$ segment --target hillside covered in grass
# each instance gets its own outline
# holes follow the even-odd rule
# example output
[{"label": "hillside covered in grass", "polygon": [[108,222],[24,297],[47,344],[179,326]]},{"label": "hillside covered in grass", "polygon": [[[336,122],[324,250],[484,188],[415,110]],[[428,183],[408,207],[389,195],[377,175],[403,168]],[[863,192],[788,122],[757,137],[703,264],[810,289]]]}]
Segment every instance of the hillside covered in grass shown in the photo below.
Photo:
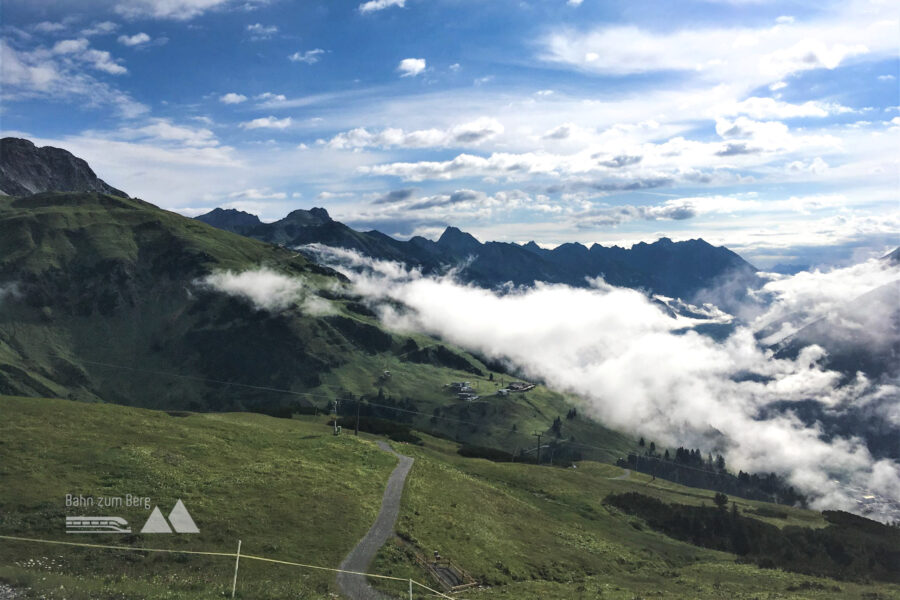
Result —
[{"label": "hillside covered in grass", "polygon": [[[373,312],[351,293],[342,276],[288,249],[233,234],[137,200],[96,193],[46,193],[0,200],[0,393],[106,402],[163,409],[273,412],[283,407],[327,410],[337,398],[354,402],[363,397],[372,416],[405,422],[462,441],[501,448],[510,453],[531,443],[533,431],[547,431],[557,417],[565,416],[573,406],[565,397],[539,386],[528,393],[501,398],[495,394],[505,376],[460,349],[428,337],[386,331]],[[556,436],[601,447],[581,449],[589,456],[612,460],[633,448],[633,441],[587,420],[578,420]],[[250,271],[290,283],[289,298],[276,306],[259,304],[285,290],[267,288],[267,281],[250,280],[239,292],[208,284],[210,276],[237,277]],[[461,402],[444,386],[453,381],[471,381],[484,397],[480,403]]]},{"label": "hillside covered in grass", "polygon": [[[93,535],[89,543],[232,552],[241,538],[243,553],[333,568],[366,531],[377,513],[385,483],[397,460],[376,448],[372,436],[333,435],[324,417],[273,418],[254,414],[191,414],[57,400],[0,397],[0,478],[0,534],[68,541],[62,519],[83,509],[65,507],[65,494],[148,497],[166,513],[178,498],[184,500],[201,532],[194,535]],[[735,554],[698,547],[654,530],[646,521],[604,501],[609,495],[636,492],[664,502],[690,506],[713,505],[713,494],[634,474],[623,480],[621,468],[584,461],[574,469],[498,463],[458,456],[458,445],[420,433],[423,445],[393,444],[398,451],[415,459],[404,493],[396,537],[383,548],[371,571],[435,584],[413,558],[436,550],[461,566],[482,585],[463,594],[468,598],[544,599],[666,597],[717,598],[756,598],[763,589],[779,598],[898,598],[900,588],[890,583],[817,577],[744,563]],[[217,557],[150,554],[41,545],[3,540],[0,544],[0,581],[46,598],[214,598],[230,592],[233,560]],[[333,573],[248,561],[242,563],[237,594],[243,598],[330,598],[336,590]],[[779,528],[820,529],[829,524],[820,513],[731,498],[742,517]],[[140,527],[149,510],[120,508],[116,512]],[[378,584],[397,597],[404,597],[405,586]]]}]

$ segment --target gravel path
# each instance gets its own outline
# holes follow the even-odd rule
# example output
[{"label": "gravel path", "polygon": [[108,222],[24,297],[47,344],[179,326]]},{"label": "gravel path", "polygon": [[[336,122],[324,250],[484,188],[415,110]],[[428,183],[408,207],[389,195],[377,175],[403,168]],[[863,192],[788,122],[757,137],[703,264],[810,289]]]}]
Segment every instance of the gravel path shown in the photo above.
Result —
[{"label": "gravel path", "polygon": [[[401,499],[405,481],[414,460],[410,457],[398,454],[386,442],[378,441],[378,447],[398,457],[399,462],[389,477],[384,494],[380,511],[374,523],[368,532],[340,565],[340,569],[361,572],[365,572],[378,551],[393,533],[395,523],[399,513]],[[386,600],[385,596],[370,586],[364,576],[338,573],[337,582],[342,594],[351,600]]]},{"label": "gravel path", "polygon": [[629,479],[631,473],[630,469],[625,468],[623,474],[619,476],[611,478],[609,479],[618,480],[625,480]]}]

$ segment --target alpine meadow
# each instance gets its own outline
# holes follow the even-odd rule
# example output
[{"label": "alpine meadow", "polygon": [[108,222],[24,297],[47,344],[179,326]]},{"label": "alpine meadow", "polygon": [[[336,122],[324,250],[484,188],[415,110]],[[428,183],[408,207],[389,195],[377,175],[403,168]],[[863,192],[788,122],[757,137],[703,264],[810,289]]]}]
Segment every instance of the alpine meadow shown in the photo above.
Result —
[{"label": "alpine meadow", "polygon": [[881,1],[613,0],[0,0],[0,600],[283,600],[892,599],[900,593],[900,7]]}]

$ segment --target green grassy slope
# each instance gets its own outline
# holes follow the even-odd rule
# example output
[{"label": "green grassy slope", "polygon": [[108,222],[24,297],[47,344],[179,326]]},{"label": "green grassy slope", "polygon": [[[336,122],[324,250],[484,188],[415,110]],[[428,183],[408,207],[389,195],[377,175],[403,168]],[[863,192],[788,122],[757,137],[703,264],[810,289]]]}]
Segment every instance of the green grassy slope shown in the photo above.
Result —
[{"label": "green grassy slope", "polygon": [[[163,412],[101,404],[2,397],[0,401],[0,528],[3,534],[92,543],[234,552],[238,539],[243,540],[243,552],[322,565],[336,565],[366,531],[377,513],[385,482],[396,461],[367,441],[349,436],[334,437],[322,422],[277,419],[253,414],[213,414],[173,416]],[[64,585],[69,592],[48,597],[119,598],[111,590],[133,597],[168,597],[166,589],[183,598],[219,597],[230,584],[233,561],[221,558],[151,555],[26,544],[1,540],[0,545],[0,578],[48,590]],[[201,531],[195,535],[65,535],[64,516],[113,514],[125,517],[137,531],[150,514],[143,508],[65,508],[65,495],[150,497],[165,515],[181,497]],[[247,561],[241,571],[243,598],[294,598],[294,590],[325,595],[333,586],[330,574],[267,566]],[[25,567],[30,559],[46,565],[50,557],[59,568]]]},{"label": "green grassy slope", "polygon": [[[600,502],[607,494],[635,491],[675,503],[713,506],[713,492],[688,488],[633,472],[628,480],[619,480],[622,470],[611,465],[583,462],[575,469],[552,469],[460,458],[451,443],[433,439],[423,448],[405,446],[402,450],[416,458],[404,499],[398,529],[401,540],[381,551],[377,563],[379,571],[402,576],[423,577],[420,570],[409,565],[409,553],[414,550],[428,556],[434,549],[458,563],[479,580],[491,584],[491,589],[464,594],[471,598],[544,599],[666,597],[689,598],[837,598],[900,597],[900,588],[886,584],[873,586],[827,580],[737,563],[735,556],[682,543],[652,531],[640,521]],[[826,523],[819,512],[778,506],[787,518],[761,519],[780,526],[822,527]],[[764,503],[733,498],[742,514],[754,516],[756,510],[772,507]]]},{"label": "green grassy slope", "polygon": [[[186,416],[112,405],[0,397],[0,533],[72,541],[64,532],[63,516],[79,514],[79,508],[65,508],[65,494],[149,496],[166,514],[178,497],[184,500],[202,532],[193,536],[76,536],[91,542],[232,552],[241,538],[244,553],[333,567],[366,531],[377,511],[385,482],[396,460],[375,448],[370,435],[333,437],[322,418],[277,419],[251,414],[194,414]],[[686,598],[899,598],[899,586],[841,582],[737,564],[734,556],[691,546],[648,530],[640,521],[601,504],[606,493],[636,490],[671,502],[711,504],[711,494],[634,474],[630,480],[609,479],[622,473],[613,466],[584,462],[573,470],[459,458],[454,443],[425,436],[425,446],[394,445],[416,459],[408,480],[398,525],[399,538],[384,548],[372,570],[431,583],[409,558],[409,552],[440,550],[489,586],[463,594],[468,598],[544,599],[665,597]],[[229,588],[234,564],[228,558],[156,555],[42,546],[0,540],[0,581],[30,587],[45,598],[221,598]],[[242,563],[239,590],[242,598],[334,598],[334,580],[331,574],[247,561]],[[772,522],[817,527],[824,523],[818,512],[777,507],[789,516]],[[113,511],[140,527],[148,511],[122,508]],[[736,499],[744,514],[767,505]]]}]

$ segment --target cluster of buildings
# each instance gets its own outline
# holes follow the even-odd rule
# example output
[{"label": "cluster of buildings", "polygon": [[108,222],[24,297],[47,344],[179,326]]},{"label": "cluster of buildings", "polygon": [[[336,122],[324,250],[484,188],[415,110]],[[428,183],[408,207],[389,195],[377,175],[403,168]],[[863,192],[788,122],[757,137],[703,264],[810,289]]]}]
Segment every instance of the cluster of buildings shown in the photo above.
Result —
[{"label": "cluster of buildings", "polygon": [[475,390],[471,385],[470,382],[454,382],[447,385],[451,390],[456,393],[459,400],[467,401],[471,402],[479,398]]},{"label": "cluster of buildings", "polygon": [[[477,394],[475,389],[472,387],[470,382],[453,382],[446,385],[452,392],[456,393],[459,400],[471,402],[480,398]],[[507,396],[511,393],[516,393],[525,392],[534,388],[535,384],[523,382],[511,382],[505,387],[497,390],[496,395],[501,396]]]}]

